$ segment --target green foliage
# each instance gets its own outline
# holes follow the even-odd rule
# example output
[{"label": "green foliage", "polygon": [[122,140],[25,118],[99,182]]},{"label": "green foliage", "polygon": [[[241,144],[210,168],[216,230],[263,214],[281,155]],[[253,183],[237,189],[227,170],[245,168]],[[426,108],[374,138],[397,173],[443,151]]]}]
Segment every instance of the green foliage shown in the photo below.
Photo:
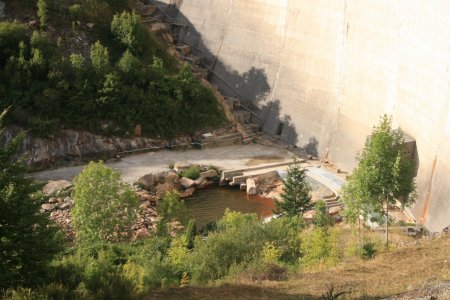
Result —
[{"label": "green foliage", "polygon": [[158,202],[157,209],[158,215],[170,221],[175,219],[182,220],[186,219],[187,210],[186,206],[183,200],[180,199],[179,195],[176,191],[172,191],[166,193],[162,199]]},{"label": "green foliage", "polygon": [[302,254],[301,263],[305,266],[319,265],[330,266],[336,265],[339,259],[339,255],[337,245],[337,237],[335,232],[331,230],[327,230],[323,228],[318,227],[314,228],[312,232],[304,235],[301,246]]},{"label": "green foliage", "polygon": [[262,252],[262,261],[267,264],[277,264],[281,255],[281,249],[277,248],[273,241],[271,242],[266,242],[263,247]]},{"label": "green foliage", "polygon": [[147,42],[145,29],[142,27],[140,17],[133,12],[131,13],[125,11],[120,14],[115,14],[111,23],[111,31],[113,35],[119,42],[130,50],[137,55],[142,54],[143,51],[143,47]]},{"label": "green foliage", "polygon": [[37,3],[37,15],[39,18],[40,22],[40,26],[41,28],[45,28],[47,27],[48,15],[48,5],[47,0],[38,0]]},{"label": "green foliage", "polygon": [[[2,22],[0,26],[0,93],[4,96],[0,104],[0,110],[13,105],[7,123],[21,125],[27,129],[32,129],[36,122],[49,130],[35,130],[43,135],[50,134],[61,125],[70,128],[80,128],[104,134],[127,135],[131,134],[136,125],[140,124],[144,135],[155,137],[170,137],[182,133],[193,133],[206,126],[218,126],[224,123],[224,115],[211,91],[204,87],[187,66],[177,73],[172,73],[167,66],[170,60],[157,58],[155,54],[166,56],[165,51],[161,51],[147,33],[142,37],[145,41],[142,54],[137,55],[128,49],[122,53],[115,53],[121,48],[108,44],[111,51],[105,46],[108,40],[103,38],[104,44],[97,42],[91,46],[90,60],[86,60],[81,54],[72,54],[68,57],[41,31],[34,31],[30,42],[25,27],[16,23]],[[89,5],[84,1],[82,7],[86,9]],[[111,125],[106,129],[101,126],[106,123]]]},{"label": "green foliage", "polygon": [[71,54],[69,58],[71,64],[73,69],[78,73],[79,73],[83,70],[84,66],[85,63],[84,58],[81,54]]},{"label": "green foliage", "polygon": [[[291,218],[285,217],[274,220],[266,224],[261,223],[254,214],[245,214],[227,211],[222,219],[218,222],[217,231],[209,233],[208,237],[204,240],[198,238],[195,242],[195,248],[190,256],[188,265],[191,273],[191,282],[205,282],[222,278],[236,272],[243,272],[247,267],[252,266],[263,260],[264,255],[275,254],[279,263],[295,263],[299,259],[300,241],[298,235],[298,231],[300,228],[300,223],[297,217]],[[208,256],[207,260],[203,259]]]},{"label": "green foliage", "polygon": [[391,120],[388,116],[384,115],[377,126],[374,127],[371,137],[367,140],[364,148],[358,158],[358,165],[344,187],[343,200],[350,211],[354,210],[364,213],[375,211],[383,214],[383,204],[388,203],[394,204],[396,199],[401,200],[403,205],[408,206],[414,203],[415,189],[414,175],[415,165],[413,161],[402,157],[401,152],[401,148],[404,141],[403,133],[399,130],[391,130]]},{"label": "green foliage", "polygon": [[279,214],[290,216],[294,216],[301,215],[311,206],[311,194],[310,196],[311,188],[306,177],[305,170],[300,168],[297,160],[294,160],[294,164],[289,167],[287,177],[284,183],[283,189],[283,193],[281,195],[283,201],[279,202],[276,202],[274,213]]},{"label": "green foliage", "polygon": [[123,54],[118,63],[118,67],[120,71],[121,71],[125,74],[130,74],[130,75],[138,69],[140,64],[139,60],[135,57],[134,57],[132,53],[127,49]]},{"label": "green foliage", "polygon": [[192,165],[187,169],[179,173],[181,177],[186,177],[190,179],[195,180],[199,178],[200,176],[201,171],[200,167],[196,165]]},{"label": "green foliage", "polygon": [[313,217],[313,223],[315,227],[319,227],[325,229],[332,225],[333,225],[333,221],[331,217],[329,215],[327,211],[326,202],[322,200],[320,200],[316,202],[314,206],[315,214]]},{"label": "green foliage", "polygon": [[345,212],[348,220],[353,223],[358,219],[359,215],[367,217],[374,212],[387,217],[384,208],[389,204],[395,204],[396,199],[400,200],[404,206],[408,206],[414,203],[415,199],[415,183],[414,179],[415,163],[409,159],[402,156],[401,150],[404,139],[403,134],[401,130],[392,130],[392,122],[390,117],[384,115],[381,119],[379,124],[373,128],[371,137],[366,141],[365,146],[361,153],[357,158],[358,164],[343,189],[342,200],[346,208]]},{"label": "green foliage", "polygon": [[74,201],[76,204],[72,212],[73,222],[76,233],[77,242],[83,245],[87,245],[100,240],[117,241],[129,238],[129,232],[131,225],[135,220],[136,212],[138,205],[138,199],[134,192],[131,188],[120,181],[120,174],[108,167],[104,166],[102,162],[97,163],[91,162],[74,181]]},{"label": "green foliage", "polygon": [[194,240],[197,233],[197,231],[195,221],[194,219],[190,219],[186,229],[187,245],[188,249],[193,249],[194,247]]},{"label": "green foliage", "polygon": [[0,66],[3,66],[6,62],[6,60],[10,58],[13,54],[17,52],[18,48],[19,42],[28,40],[27,34],[27,30],[26,26],[16,22],[0,22]]},{"label": "green foliage", "polygon": [[365,259],[369,259],[374,257],[377,251],[376,246],[376,245],[373,241],[367,240],[363,243],[361,256]]},{"label": "green foliage", "polygon": [[80,19],[81,13],[81,5],[79,4],[74,4],[69,7],[69,15],[71,20],[74,21],[78,21]]},{"label": "green foliage", "polygon": [[109,70],[110,66],[110,61],[109,52],[107,48],[102,45],[98,40],[96,43],[91,46],[90,53],[90,57],[92,65],[97,74],[102,75],[106,73]]},{"label": "green foliage", "polygon": [[[55,254],[61,250],[61,245],[55,228],[49,224],[48,215],[39,213],[43,199],[42,194],[38,193],[38,186],[25,176],[26,169],[24,161],[15,159],[17,149],[25,136],[21,133],[12,140],[7,146],[0,149],[0,205],[0,290],[10,287],[20,286],[32,286],[40,283],[47,278],[49,263]],[[3,118],[5,113],[0,116],[0,123]]]}]

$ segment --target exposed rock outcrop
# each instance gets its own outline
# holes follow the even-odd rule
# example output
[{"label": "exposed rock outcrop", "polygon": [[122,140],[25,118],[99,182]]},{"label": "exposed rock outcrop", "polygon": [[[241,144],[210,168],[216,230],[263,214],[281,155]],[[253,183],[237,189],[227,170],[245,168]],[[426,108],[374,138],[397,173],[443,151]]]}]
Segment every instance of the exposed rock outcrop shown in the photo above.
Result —
[{"label": "exposed rock outcrop", "polygon": [[[175,138],[171,140],[158,140],[144,137],[130,138],[108,137],[83,131],[67,130],[61,130],[58,134],[50,138],[38,138],[27,134],[19,148],[18,155],[27,157],[27,164],[29,168],[35,170],[48,168],[71,163],[78,163],[87,162],[93,159],[107,159],[115,157],[117,153],[148,148],[157,149],[182,144],[188,144],[192,143],[192,138],[186,136]],[[2,147],[9,143],[18,133],[22,131],[20,127],[8,127],[0,137],[0,146]]]},{"label": "exposed rock outcrop", "polygon": [[72,187],[72,183],[68,181],[64,180],[59,180],[55,181],[49,181],[43,188],[43,193],[47,196],[54,196],[56,195],[61,196],[65,191],[65,195],[69,195],[71,191]]}]

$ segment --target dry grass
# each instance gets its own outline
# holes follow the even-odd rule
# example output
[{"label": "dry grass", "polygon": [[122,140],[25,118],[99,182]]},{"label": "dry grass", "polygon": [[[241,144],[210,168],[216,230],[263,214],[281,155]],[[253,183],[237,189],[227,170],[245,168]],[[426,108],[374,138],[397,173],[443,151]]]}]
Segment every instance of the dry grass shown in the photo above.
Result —
[{"label": "dry grass", "polygon": [[[327,287],[332,285],[336,292],[345,291],[349,292],[345,297],[353,299],[377,299],[406,292],[412,290],[421,288],[427,285],[450,280],[450,236],[448,235],[433,239],[425,238],[412,243],[415,245],[400,247],[399,244],[412,241],[410,238],[393,233],[392,237],[397,244],[398,249],[392,249],[388,252],[380,253],[373,259],[369,260],[354,259],[346,258],[344,263],[332,268],[324,270],[319,268],[307,270],[291,276],[289,280],[282,282],[267,282],[248,284],[227,284],[219,286],[195,287],[161,290],[150,295],[147,299],[319,299],[327,291]],[[348,230],[344,230],[341,237],[343,241],[349,242],[352,236]],[[373,238],[381,238],[381,233],[367,233]]]},{"label": "dry grass", "polygon": [[450,237],[446,236],[436,240],[420,240],[417,245],[402,248],[397,250],[379,254],[374,259],[366,261],[360,260],[346,263],[329,270],[316,272],[312,271],[305,272],[283,284],[292,294],[303,292],[318,296],[322,294],[326,285],[331,283],[338,290],[349,291],[352,298],[366,297],[379,298],[402,293],[412,289],[420,288],[429,283],[450,280]]}]

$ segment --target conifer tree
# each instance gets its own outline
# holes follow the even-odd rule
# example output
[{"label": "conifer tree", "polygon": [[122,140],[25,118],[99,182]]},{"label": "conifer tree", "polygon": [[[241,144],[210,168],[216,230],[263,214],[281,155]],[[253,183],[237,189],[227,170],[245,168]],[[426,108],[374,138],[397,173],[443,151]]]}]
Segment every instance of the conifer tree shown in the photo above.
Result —
[{"label": "conifer tree", "polygon": [[310,208],[311,204],[311,188],[306,178],[305,169],[301,169],[298,161],[294,158],[294,164],[289,167],[287,177],[284,183],[283,192],[281,196],[283,200],[282,202],[277,202],[275,208],[274,213],[289,216],[293,216],[302,215],[306,210]]},{"label": "conifer tree", "polygon": [[[56,228],[51,225],[47,215],[39,212],[43,199],[41,194],[37,193],[38,187],[31,179],[25,178],[25,166],[24,161],[15,159],[17,149],[23,138],[23,134],[19,134],[7,146],[0,149],[0,263],[0,289],[18,286],[31,286],[41,283],[48,273],[49,262],[61,248]],[[0,122],[5,114],[1,113]]]},{"label": "conifer tree", "polygon": [[196,226],[195,221],[194,219],[190,219],[186,230],[187,242],[187,246],[189,249],[193,249],[194,247],[194,241],[196,234]]}]

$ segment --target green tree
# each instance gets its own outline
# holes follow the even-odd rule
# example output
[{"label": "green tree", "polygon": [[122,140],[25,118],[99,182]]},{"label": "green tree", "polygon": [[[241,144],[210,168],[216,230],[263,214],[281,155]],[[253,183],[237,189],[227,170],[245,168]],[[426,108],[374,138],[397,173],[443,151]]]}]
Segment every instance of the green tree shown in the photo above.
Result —
[{"label": "green tree", "polygon": [[162,199],[158,202],[157,207],[157,211],[160,218],[157,227],[157,234],[161,236],[167,235],[167,223],[176,220],[180,221],[184,226],[189,219],[189,212],[184,201],[180,199],[179,194],[175,191],[171,191],[166,193]]},{"label": "green tree", "polygon": [[40,27],[42,28],[46,28],[48,19],[48,5],[47,0],[38,0],[37,3],[37,14],[39,18],[40,22]]},{"label": "green tree", "polygon": [[188,224],[187,227],[186,232],[187,242],[187,246],[189,249],[193,249],[194,247],[194,242],[197,231],[195,221],[194,219],[190,219]]},{"label": "green tree", "polygon": [[122,55],[117,65],[120,71],[121,71],[126,74],[130,74],[136,71],[136,69],[139,65],[139,60],[135,57],[134,57],[132,53],[127,49]]},{"label": "green tree", "polygon": [[315,214],[313,217],[313,223],[315,227],[317,227],[322,228],[326,230],[329,226],[333,224],[332,220],[327,211],[326,202],[322,200],[316,202],[314,206]]},{"label": "green tree", "polygon": [[311,188],[306,177],[305,170],[300,168],[298,161],[294,158],[294,164],[289,167],[286,180],[285,180],[283,188],[283,192],[281,195],[283,201],[276,203],[274,213],[279,214],[290,216],[302,215],[306,210],[310,208],[311,204],[311,194],[310,196]]},{"label": "green tree", "polygon": [[360,215],[366,216],[373,212],[385,216],[386,236],[386,247],[388,247],[388,235],[389,205],[395,204],[397,199],[401,202],[403,206],[408,206],[415,202],[415,162],[408,158],[402,156],[402,145],[404,142],[404,136],[401,130],[392,130],[392,122],[390,117],[384,115],[377,126],[374,126],[371,136],[367,140],[363,149],[357,159],[358,164],[344,187],[342,195],[342,200],[346,207],[347,215],[352,223],[356,221]]},{"label": "green tree", "polygon": [[120,174],[108,167],[104,166],[102,162],[97,163],[92,162],[74,179],[74,198],[75,206],[72,212],[73,220],[77,241],[80,244],[87,244],[102,240],[113,241],[117,241],[129,238],[129,233],[131,226],[135,220],[138,206],[138,200],[133,190],[127,185],[120,181]]},{"label": "green tree", "polygon": [[93,66],[95,71],[99,74],[105,74],[108,70],[110,67],[110,61],[109,52],[107,48],[102,45],[98,40],[94,45],[91,46],[90,53],[90,57],[92,65]]},{"label": "green tree", "polygon": [[146,34],[141,24],[139,15],[138,15],[133,12],[131,13],[125,11],[120,14],[115,14],[111,23],[111,31],[113,35],[118,41],[129,49],[135,54],[141,54],[144,46],[146,42]]},{"label": "green tree", "polygon": [[[48,273],[50,261],[61,248],[61,242],[58,238],[57,229],[49,223],[48,215],[39,212],[43,199],[42,194],[38,193],[38,186],[29,179],[24,177],[26,169],[23,159],[18,161],[15,157],[17,149],[24,137],[23,132],[12,140],[7,146],[0,149],[0,262],[0,289],[21,285],[28,286],[41,283]],[[1,113],[0,120],[4,117],[5,113]]]}]

